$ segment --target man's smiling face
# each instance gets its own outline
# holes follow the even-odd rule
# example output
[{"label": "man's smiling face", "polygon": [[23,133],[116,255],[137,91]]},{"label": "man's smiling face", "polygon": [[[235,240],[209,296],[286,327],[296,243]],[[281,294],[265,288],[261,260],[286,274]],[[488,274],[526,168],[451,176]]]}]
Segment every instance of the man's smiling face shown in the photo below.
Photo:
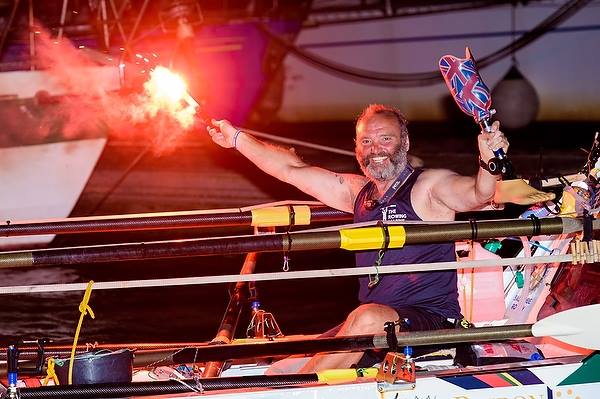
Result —
[{"label": "man's smiling face", "polygon": [[395,179],[402,171],[406,166],[407,162],[408,140],[403,139],[398,121],[393,116],[378,114],[374,114],[358,123],[356,130],[357,135],[356,140],[356,156],[362,171],[370,180],[386,181]]}]

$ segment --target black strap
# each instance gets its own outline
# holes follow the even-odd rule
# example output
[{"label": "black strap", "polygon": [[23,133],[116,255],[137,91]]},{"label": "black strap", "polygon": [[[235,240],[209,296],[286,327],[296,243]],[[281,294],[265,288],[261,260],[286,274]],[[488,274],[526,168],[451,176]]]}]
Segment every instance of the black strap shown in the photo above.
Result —
[{"label": "black strap", "polygon": [[287,250],[284,250],[283,257],[283,271],[289,271],[289,265],[290,257],[289,253],[292,247],[292,238],[290,233],[292,228],[295,224],[295,211],[293,206],[288,204],[287,207],[288,207],[289,223],[286,232],[287,237],[288,241],[288,245]]},{"label": "black strap", "polygon": [[532,236],[536,236],[540,235],[541,231],[541,223],[539,218],[533,214],[532,214],[528,216],[532,221],[533,222],[532,231]]},{"label": "black strap", "polygon": [[391,240],[388,227],[387,225],[383,223],[384,222],[380,220],[377,222],[377,226],[381,227],[384,238],[383,244],[381,249],[382,251],[386,251],[389,247],[390,242]]},{"label": "black strap", "polygon": [[476,240],[478,237],[478,227],[477,223],[475,219],[469,219],[469,223],[471,228],[471,240]]},{"label": "black strap", "polygon": [[386,333],[386,339],[389,351],[392,352],[396,352],[398,347],[398,340],[395,331],[395,325],[397,325],[393,322],[389,322],[389,321],[384,324],[384,330]]},{"label": "black strap", "polygon": [[294,225],[295,227],[295,211],[293,206],[292,205],[288,205],[289,223],[288,228],[288,232],[292,230],[291,229]]}]

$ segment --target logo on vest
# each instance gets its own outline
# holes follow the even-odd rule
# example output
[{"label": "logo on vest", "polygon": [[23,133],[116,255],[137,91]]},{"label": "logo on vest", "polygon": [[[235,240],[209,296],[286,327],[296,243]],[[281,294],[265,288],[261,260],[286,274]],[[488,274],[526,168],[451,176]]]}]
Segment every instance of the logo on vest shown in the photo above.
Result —
[{"label": "logo on vest", "polygon": [[400,221],[406,220],[408,214],[404,213],[398,213],[397,206],[394,204],[382,208],[381,210],[382,214],[382,220],[385,221],[397,221],[402,220]]}]

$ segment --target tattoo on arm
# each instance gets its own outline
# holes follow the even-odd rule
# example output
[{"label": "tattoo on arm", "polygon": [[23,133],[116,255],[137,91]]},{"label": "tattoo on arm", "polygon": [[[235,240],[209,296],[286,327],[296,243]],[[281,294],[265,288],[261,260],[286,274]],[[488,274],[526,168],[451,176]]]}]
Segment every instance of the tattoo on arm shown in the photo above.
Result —
[{"label": "tattoo on arm", "polygon": [[344,184],[344,177],[339,175],[338,174],[338,179],[340,184]]}]

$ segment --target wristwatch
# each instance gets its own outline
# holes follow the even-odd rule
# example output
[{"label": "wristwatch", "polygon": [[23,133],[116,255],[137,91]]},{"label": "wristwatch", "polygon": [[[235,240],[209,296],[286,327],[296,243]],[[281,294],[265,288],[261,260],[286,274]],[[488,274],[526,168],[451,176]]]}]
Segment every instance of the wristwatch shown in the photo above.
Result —
[{"label": "wristwatch", "polygon": [[[483,169],[487,171],[489,173],[495,176],[500,176],[503,172],[503,168],[504,168],[500,162],[502,161],[497,158],[492,158],[487,164],[486,162],[482,160],[481,156],[480,155],[478,159],[479,161],[479,166]],[[492,162],[492,161],[496,161],[497,162]]]}]

